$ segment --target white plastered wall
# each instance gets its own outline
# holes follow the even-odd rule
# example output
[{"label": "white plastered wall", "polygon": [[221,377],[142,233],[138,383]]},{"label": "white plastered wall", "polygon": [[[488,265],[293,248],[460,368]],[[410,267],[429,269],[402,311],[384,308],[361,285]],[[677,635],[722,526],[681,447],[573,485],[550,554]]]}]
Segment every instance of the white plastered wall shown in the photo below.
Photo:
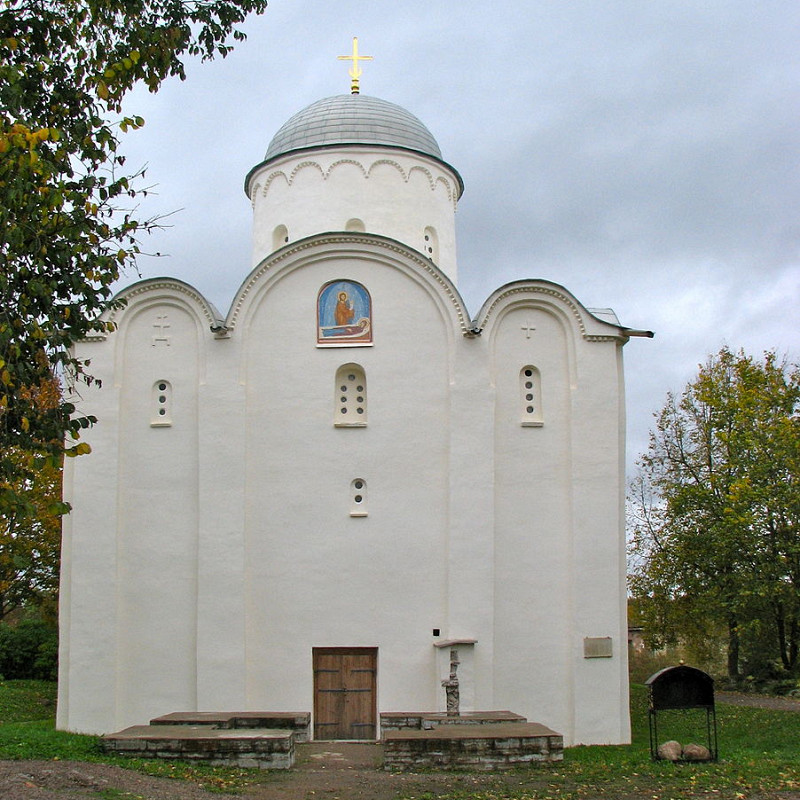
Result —
[{"label": "white plastered wall", "polygon": [[[442,653],[436,654],[432,629],[444,639],[475,639],[464,651],[465,709],[509,708],[563,732],[567,742],[625,741],[628,737],[624,636],[624,565],[621,540],[623,415],[618,329],[595,321],[561,288],[539,282],[495,299],[482,336],[464,336],[470,326],[453,286],[425,260],[395,242],[356,235],[319,236],[281,249],[245,281],[228,320],[230,335],[215,338],[207,328],[214,318],[193,292],[169,283],[136,289],[118,318],[120,330],[106,341],[81,345],[106,385],[85,395],[86,408],[103,420],[89,435],[96,453],[71,465],[67,480],[76,509],[66,523],[62,593],[62,676],[58,726],[98,733],[171,711],[235,709],[312,710],[312,647],[378,647],[378,710],[429,710],[442,706]],[[342,278],[359,281],[372,293],[375,342],[371,347],[316,348],[315,300],[323,283]],[[356,429],[334,428],[334,375],[343,363],[359,363],[368,377],[369,425]],[[527,363],[542,371],[543,426],[521,427],[519,369]],[[173,427],[150,428],[151,383],[165,376],[174,385]],[[615,649],[612,659],[583,659],[585,636],[611,636]],[[368,482],[368,516],[350,517],[350,484],[356,476]],[[171,344],[154,343],[153,334],[168,331]],[[154,325],[165,314],[170,328]]]},{"label": "white plastered wall", "polygon": [[[378,709],[436,706],[438,689],[432,628],[445,628],[449,489],[449,390],[457,316],[452,299],[443,301],[429,268],[403,248],[383,242],[377,248],[364,237],[355,244],[345,237],[337,244],[309,251],[302,246],[258,277],[258,283],[244,288],[245,302],[236,312],[234,334],[246,342],[242,352],[242,379],[246,387],[246,432],[247,694],[249,706],[309,711],[313,704],[312,648],[317,647],[375,647],[379,648]],[[372,296],[375,345],[366,347],[316,347],[313,304],[322,285],[335,278],[361,282]],[[363,428],[336,428],[335,374],[344,363],[357,363],[364,369],[368,388],[368,424]],[[367,516],[351,517],[350,484],[355,477],[367,481]]]},{"label": "white plastered wall", "polygon": [[[81,407],[99,418],[99,424],[87,433],[94,453],[69,463],[66,495],[74,510],[65,521],[61,605],[62,649],[58,725],[76,731],[101,732],[148,719],[168,705],[193,708],[196,704],[197,601],[199,496],[199,393],[205,381],[204,343],[210,314],[194,291],[176,281],[143,282],[129,293],[129,305],[115,315],[119,328],[110,338],[79,344],[79,355],[91,359],[91,371],[104,385],[82,392]],[[169,415],[159,417],[159,383],[169,384]]]},{"label": "white plastered wall", "polygon": [[80,388],[80,410],[103,420],[103,424],[86,431],[81,438],[94,448],[91,455],[66,460],[64,467],[64,497],[73,504],[71,513],[63,518],[59,603],[59,670],[57,727],[78,732],[104,732],[110,730],[115,723],[117,638],[116,601],[117,582],[116,557],[117,481],[118,477],[117,451],[118,389],[113,383],[113,349],[104,342],[78,346],[78,356],[92,358],[92,373],[105,380],[102,390],[96,385]]},{"label": "white plastered wall", "polygon": [[[495,705],[520,712],[563,733],[567,743],[628,741],[627,672],[624,602],[623,520],[622,515],[624,436],[620,387],[620,338],[612,327],[597,322],[563,288],[542,282],[521,283],[495,296],[486,326],[492,378],[496,391],[494,452],[495,470],[495,621],[494,633]],[[530,365],[539,371],[542,392],[541,427],[522,424],[526,419],[519,389],[521,368]],[[612,637],[613,658],[585,659],[583,638]]]}]

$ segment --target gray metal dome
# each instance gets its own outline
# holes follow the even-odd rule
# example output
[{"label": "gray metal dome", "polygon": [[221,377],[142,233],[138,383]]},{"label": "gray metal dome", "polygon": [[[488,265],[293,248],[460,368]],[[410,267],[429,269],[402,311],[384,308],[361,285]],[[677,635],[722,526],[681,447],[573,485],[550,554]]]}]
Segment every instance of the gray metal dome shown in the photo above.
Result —
[{"label": "gray metal dome", "polygon": [[374,97],[356,94],[334,96],[317,101],[294,115],[280,128],[271,141],[265,156],[265,162],[293,151],[314,147],[348,144],[380,145],[410,150],[428,155],[441,161],[441,152],[436,141],[430,132],[419,119],[398,105]]}]

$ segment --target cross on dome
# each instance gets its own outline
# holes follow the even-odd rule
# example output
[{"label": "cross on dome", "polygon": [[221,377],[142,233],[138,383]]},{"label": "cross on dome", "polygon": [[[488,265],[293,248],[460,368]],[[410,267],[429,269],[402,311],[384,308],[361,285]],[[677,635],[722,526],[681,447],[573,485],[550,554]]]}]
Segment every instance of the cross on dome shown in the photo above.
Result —
[{"label": "cross on dome", "polygon": [[353,36],[353,50],[351,55],[345,56],[337,56],[338,60],[349,60],[353,62],[353,66],[350,68],[348,73],[351,78],[351,93],[355,95],[359,94],[359,81],[362,71],[359,65],[359,61],[366,60],[373,60],[373,56],[362,56],[358,54],[358,38]]}]

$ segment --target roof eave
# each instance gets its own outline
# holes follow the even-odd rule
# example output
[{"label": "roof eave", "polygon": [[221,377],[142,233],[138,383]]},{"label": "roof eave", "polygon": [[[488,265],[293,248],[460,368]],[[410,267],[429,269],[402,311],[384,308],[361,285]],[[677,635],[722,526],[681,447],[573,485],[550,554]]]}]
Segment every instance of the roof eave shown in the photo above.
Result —
[{"label": "roof eave", "polygon": [[337,142],[329,144],[317,144],[299,148],[294,148],[274,155],[265,159],[249,170],[244,181],[244,189],[246,194],[250,199],[250,182],[253,175],[269,164],[277,161],[287,156],[321,150],[327,150],[364,147],[391,150],[398,150],[415,154],[434,161],[448,169],[455,177],[459,187],[457,199],[460,199],[464,191],[464,184],[460,173],[451,165],[442,159],[430,153],[401,145],[364,142]]}]

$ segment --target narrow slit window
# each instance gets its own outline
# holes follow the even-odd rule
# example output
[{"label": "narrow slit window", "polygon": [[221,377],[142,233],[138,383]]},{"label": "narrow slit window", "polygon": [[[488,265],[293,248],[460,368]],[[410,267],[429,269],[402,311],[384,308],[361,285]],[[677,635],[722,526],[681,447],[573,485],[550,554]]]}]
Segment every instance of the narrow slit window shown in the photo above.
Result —
[{"label": "narrow slit window", "polygon": [[151,393],[151,427],[168,427],[172,425],[172,386],[170,382],[164,379],[159,379],[153,385]]},{"label": "narrow slit window", "polygon": [[287,226],[280,224],[273,230],[273,251],[279,249],[289,242],[289,236]]},{"label": "narrow slit window", "polygon": [[438,263],[439,257],[439,252],[438,235],[433,227],[428,226],[424,229],[423,236],[423,252],[429,259],[435,263]]},{"label": "narrow slit window", "polygon": [[367,423],[367,388],[365,372],[362,366],[350,363],[342,366],[336,371],[334,390],[334,426],[339,427],[365,427]]},{"label": "narrow slit window", "polygon": [[350,517],[364,517],[368,515],[367,506],[367,490],[366,481],[362,478],[356,478],[351,481],[350,488],[351,504]]},{"label": "narrow slit window", "polygon": [[528,427],[541,427],[543,423],[541,383],[541,375],[538,369],[532,365],[526,365],[520,371],[519,385],[520,389],[521,425]]}]

